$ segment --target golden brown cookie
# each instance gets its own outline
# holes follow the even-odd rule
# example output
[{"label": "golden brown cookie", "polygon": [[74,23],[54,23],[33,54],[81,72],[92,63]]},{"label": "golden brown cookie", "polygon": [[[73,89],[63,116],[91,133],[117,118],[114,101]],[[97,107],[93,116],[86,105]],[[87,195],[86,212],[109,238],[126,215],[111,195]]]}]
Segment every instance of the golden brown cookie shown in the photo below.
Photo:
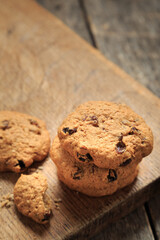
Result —
[{"label": "golden brown cookie", "polygon": [[16,112],[8,111],[1,111],[0,114],[0,171],[8,171],[19,172],[23,171],[28,167],[35,161],[40,161],[44,159],[47,155],[49,151],[50,145],[50,138],[44,122],[36,118],[29,115]]},{"label": "golden brown cookie", "polygon": [[22,174],[20,178],[18,180],[14,188],[14,201],[18,209],[22,214],[31,218],[35,221],[42,224],[46,224],[49,220],[51,215],[51,203],[49,199],[45,193],[47,189],[48,186],[46,178],[43,174],[39,173],[35,173],[31,175],[24,175]]},{"label": "golden brown cookie", "polygon": [[138,172],[137,169],[137,165],[141,159],[132,161],[128,163],[124,164],[116,169],[111,169],[99,168],[93,164],[89,163],[90,164],[84,164],[80,162],[74,160],[74,158],[67,152],[63,149],[58,138],[57,135],[53,142],[50,152],[51,157],[53,161],[57,166],[58,174],[59,179],[63,182],[70,188],[74,190],[78,191],[90,196],[95,196],[95,197],[113,194],[117,190],[126,186],[133,182],[136,177]]},{"label": "golden brown cookie", "polygon": [[153,146],[153,136],[150,129],[142,118],[127,106],[123,104],[117,104],[109,102],[99,101],[92,101],[80,105],[77,109],[66,118],[58,130],[58,134],[63,148],[67,151],[78,161],[85,163],[93,163],[97,166],[103,168],[116,168],[125,162],[132,158],[140,159],[151,153]]}]

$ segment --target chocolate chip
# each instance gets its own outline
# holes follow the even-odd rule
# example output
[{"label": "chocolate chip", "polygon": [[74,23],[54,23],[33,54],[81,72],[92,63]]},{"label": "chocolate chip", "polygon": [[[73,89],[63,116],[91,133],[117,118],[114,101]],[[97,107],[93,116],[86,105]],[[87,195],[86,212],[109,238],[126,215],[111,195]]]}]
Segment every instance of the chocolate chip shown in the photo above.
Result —
[{"label": "chocolate chip", "polygon": [[130,158],[128,159],[119,165],[121,167],[127,166],[127,165],[131,163],[132,159]]},{"label": "chocolate chip", "polygon": [[77,153],[77,156],[80,161],[85,162],[89,162],[93,161],[93,159],[89,153],[88,153],[85,155],[84,155]]},{"label": "chocolate chip", "polygon": [[113,182],[113,181],[117,180],[117,174],[115,170],[111,169],[109,169],[109,173],[107,177],[109,182]]},{"label": "chocolate chip", "polygon": [[47,221],[50,219],[51,215],[51,213],[47,213],[46,215],[45,213],[43,220],[42,218],[42,222]]},{"label": "chocolate chip", "polygon": [[38,127],[39,128],[41,127],[39,126],[37,121],[32,119],[28,119],[31,125],[34,125]]},{"label": "chocolate chip", "polygon": [[19,165],[21,169],[21,170],[25,169],[25,165],[23,161],[24,160],[18,160],[18,163],[15,165],[13,166],[18,166]]},{"label": "chocolate chip", "polygon": [[139,131],[136,127],[132,127],[129,133],[127,134],[132,135]]},{"label": "chocolate chip", "polygon": [[83,170],[79,167],[77,165],[77,170],[73,175],[73,179],[76,180],[80,180],[83,175]]},{"label": "chocolate chip", "polygon": [[0,125],[0,127],[3,131],[4,130],[11,128],[9,125],[9,121],[8,120],[4,120],[0,123],[2,123],[2,125]]},{"label": "chocolate chip", "polygon": [[116,148],[117,153],[121,153],[120,154],[124,152],[126,150],[126,146],[124,142],[121,141],[117,143]]},{"label": "chocolate chip", "polygon": [[77,128],[69,129],[67,126],[65,129],[64,127],[62,131],[65,133],[69,133],[69,135],[71,135],[76,132],[77,132]]}]

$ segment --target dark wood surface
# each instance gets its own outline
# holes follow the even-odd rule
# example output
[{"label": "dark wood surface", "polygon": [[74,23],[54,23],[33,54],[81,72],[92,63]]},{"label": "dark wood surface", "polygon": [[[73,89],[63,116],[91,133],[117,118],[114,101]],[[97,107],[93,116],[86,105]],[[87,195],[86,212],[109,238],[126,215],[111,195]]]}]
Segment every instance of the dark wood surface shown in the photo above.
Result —
[{"label": "dark wood surface", "polygon": [[[59,18],[67,25],[88,42],[99,49],[106,57],[114,62],[121,67],[138,81],[140,82],[148,88],[155,94],[160,97],[160,29],[160,2],[156,0],[151,1],[147,0],[135,1],[124,0],[120,1],[92,0],[81,1],[69,0],[67,2],[64,0],[55,1],[49,0],[39,0],[37,1]],[[102,232],[92,239],[96,240],[101,239],[106,239],[110,240],[119,239],[160,239],[160,193],[158,195],[145,204],[145,206],[139,208],[129,215],[115,223],[108,226],[107,229]]]},{"label": "dark wood surface", "polygon": [[[32,114],[45,120],[52,137],[56,134],[57,127],[67,113],[68,113],[79,103],[92,99],[96,100],[101,99],[124,101],[144,117],[153,130],[155,135],[155,142],[158,146],[159,138],[158,128],[159,126],[159,114],[160,108],[159,100],[147,90],[137,83],[110,62],[102,57],[99,53],[91,48],[53,17],[31,1],[11,0],[1,2],[0,15],[0,19],[1,65],[0,85],[1,91],[0,100],[0,109],[11,109]],[[46,175],[49,183],[49,194],[52,198],[57,197],[62,197],[62,204],[59,211],[55,211],[50,226],[41,226],[34,223],[17,212],[15,208],[3,209],[0,218],[0,224],[2,233],[0,235],[1,239],[34,239],[61,239],[65,237],[77,236],[79,230],[79,238],[84,239],[85,234],[92,235],[98,230],[106,225],[109,221],[126,214],[146,200],[155,192],[159,186],[159,163],[158,159],[159,155],[159,148],[154,148],[153,154],[140,165],[140,171],[137,181],[131,186],[110,197],[93,199],[74,193],[60,184],[57,180],[55,167],[49,158],[43,164],[43,171]],[[121,220],[115,224],[109,226],[113,230],[108,229],[100,235],[96,236],[96,239],[105,239],[108,235],[110,239],[123,238],[127,238],[128,233],[131,239],[143,239],[143,235],[147,239],[154,239],[153,232],[150,227],[149,220],[149,210],[152,218],[155,217],[158,224],[157,215],[151,213],[151,207],[147,206],[140,208],[126,218]],[[78,9],[79,13],[77,23],[71,26],[76,28],[77,24],[82,28],[87,27],[82,30],[85,38],[89,37],[92,44],[96,45],[95,39],[89,23],[87,11],[82,1],[76,3],[71,0],[71,4]],[[19,176],[13,174],[1,174],[1,186],[3,186],[1,194],[5,194],[12,190],[15,182]],[[72,11],[69,5],[70,1],[67,2],[66,12],[70,15],[65,18],[72,17]],[[61,1],[62,7],[58,7],[59,11],[64,8]],[[132,224],[134,226],[132,230],[130,229]],[[113,80],[108,82],[108,78]]]}]

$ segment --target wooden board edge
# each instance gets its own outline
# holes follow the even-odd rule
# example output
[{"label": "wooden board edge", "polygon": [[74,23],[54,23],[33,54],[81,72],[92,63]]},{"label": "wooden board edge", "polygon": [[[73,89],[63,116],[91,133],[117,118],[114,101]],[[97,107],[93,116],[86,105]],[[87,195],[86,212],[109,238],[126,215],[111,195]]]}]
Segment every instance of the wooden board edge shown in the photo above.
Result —
[{"label": "wooden board edge", "polygon": [[73,233],[66,236],[64,240],[75,240],[73,239],[82,240],[88,240],[89,238],[94,236],[104,229],[108,226],[108,224],[112,223],[127,215],[142,205],[146,202],[152,197],[159,193],[160,193],[160,178],[158,178],[140,191],[135,193],[134,197],[130,195],[127,199],[127,204],[126,202],[122,202],[119,206],[119,214],[117,217],[117,209],[116,207],[114,208],[108,213],[105,212],[98,218],[93,219],[93,221],[87,224]]}]

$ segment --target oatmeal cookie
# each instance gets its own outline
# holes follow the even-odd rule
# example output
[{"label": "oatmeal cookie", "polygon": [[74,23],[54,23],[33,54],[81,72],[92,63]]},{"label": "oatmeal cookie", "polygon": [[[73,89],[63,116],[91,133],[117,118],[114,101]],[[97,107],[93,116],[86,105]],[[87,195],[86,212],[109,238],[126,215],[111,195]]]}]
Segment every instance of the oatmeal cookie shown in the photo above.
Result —
[{"label": "oatmeal cookie", "polygon": [[35,221],[41,224],[45,224],[49,221],[51,214],[51,202],[49,198],[45,193],[47,189],[48,186],[46,178],[43,174],[39,173],[35,173],[31,175],[26,175],[22,174],[20,178],[18,180],[14,188],[14,201],[17,207],[17,208],[22,214],[31,218]]},{"label": "oatmeal cookie", "polygon": [[134,159],[132,158],[140,159],[150,154],[153,147],[153,137],[152,132],[145,122],[142,117],[141,117],[124,104],[118,104],[110,102],[98,101],[92,101],[80,105],[77,109],[66,118],[58,129],[58,135],[63,148],[67,151],[78,161],[85,163],[92,163],[101,168],[115,168],[119,166],[129,159]]},{"label": "oatmeal cookie", "polygon": [[139,163],[141,159],[135,159],[124,163],[119,167],[115,169],[111,169],[99,168],[95,165],[91,163],[87,164],[84,164],[75,160],[68,152],[63,149],[61,145],[58,137],[56,136],[51,147],[50,154],[53,161],[57,167],[57,171],[59,179],[70,188],[77,191],[81,192],[87,195],[97,197],[99,196],[110,195],[117,191],[117,190],[126,186],[133,182],[136,177],[138,172],[137,168],[137,164]]},{"label": "oatmeal cookie", "polygon": [[35,161],[40,161],[44,159],[47,155],[49,151],[50,145],[50,138],[44,122],[36,118],[29,115],[16,112],[8,111],[1,111],[0,114],[0,171],[5,171],[22,172],[28,167]]}]

